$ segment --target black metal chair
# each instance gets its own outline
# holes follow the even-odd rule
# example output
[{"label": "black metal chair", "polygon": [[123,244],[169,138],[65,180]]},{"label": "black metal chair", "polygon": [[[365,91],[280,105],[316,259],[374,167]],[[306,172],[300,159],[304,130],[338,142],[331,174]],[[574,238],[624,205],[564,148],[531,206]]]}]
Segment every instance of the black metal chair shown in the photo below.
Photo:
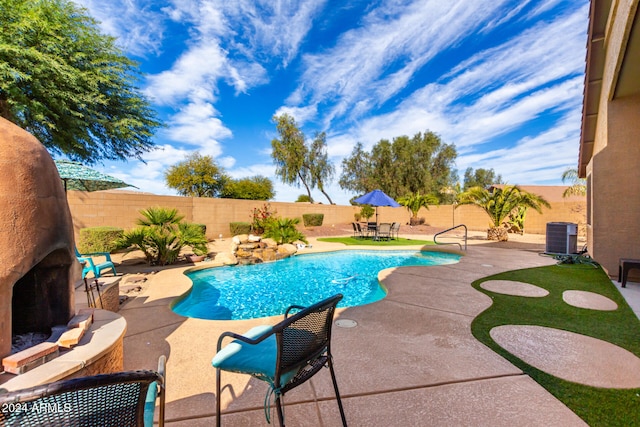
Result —
[{"label": "black metal chair", "polygon": [[160,356],[158,371],[140,370],[98,375],[59,381],[16,391],[0,393],[0,426],[15,427],[47,426],[74,427],[152,426],[156,401],[159,397],[159,426],[164,426],[165,386],[165,356]]},{"label": "black metal chair", "polygon": [[396,222],[393,222],[391,226],[390,235],[391,235],[391,239],[393,239],[397,240],[399,237],[399,235],[400,223]]},{"label": "black metal chair", "polygon": [[353,237],[356,238],[361,238],[364,236],[361,228],[359,223],[355,222],[352,222],[353,232]]},{"label": "black metal chair", "polygon": [[[290,306],[285,313],[284,320],[273,326],[267,325],[253,328],[243,335],[225,331],[218,340],[217,353],[211,363],[216,369],[216,398],[217,404],[216,425],[221,426],[221,370],[251,375],[270,384],[269,393],[274,392],[278,418],[281,426],[285,426],[282,403],[282,399],[285,393],[307,381],[323,367],[328,365],[343,425],[347,425],[333,366],[331,350],[331,331],[336,306],[343,296],[338,294],[308,307]],[[227,336],[235,339],[223,348],[222,342]],[[290,310],[301,310],[290,316]]]}]

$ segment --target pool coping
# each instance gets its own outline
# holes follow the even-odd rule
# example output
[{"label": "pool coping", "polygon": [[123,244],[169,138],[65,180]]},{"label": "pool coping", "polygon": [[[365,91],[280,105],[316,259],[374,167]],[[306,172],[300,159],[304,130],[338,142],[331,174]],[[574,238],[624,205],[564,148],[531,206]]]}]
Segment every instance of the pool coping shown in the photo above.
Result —
[{"label": "pool coping", "polygon": [[[383,300],[362,306],[338,309],[336,319],[348,319],[357,322],[356,328],[334,328],[333,347],[337,377],[349,422],[353,425],[418,425],[427,417],[431,425],[455,424],[478,425],[585,425],[570,410],[517,368],[473,338],[470,331],[470,321],[492,303],[490,298],[469,286],[474,280],[503,271],[550,264],[556,262],[533,251],[494,248],[472,245],[458,263],[441,266],[392,268],[381,272],[390,294]],[[281,317],[232,321],[212,321],[184,318],[171,312],[168,303],[190,285],[190,281],[183,273],[188,267],[165,269],[154,274],[144,292],[120,311],[129,324],[125,341],[125,368],[154,368],[161,353],[168,357],[167,419],[175,426],[210,425],[215,414],[215,371],[210,365],[219,333],[229,330],[242,332],[260,324],[277,322]],[[293,425],[340,425],[329,376],[318,374],[308,383],[287,395],[287,419]],[[224,373],[222,379],[227,391],[223,396],[224,425],[266,425],[262,408],[266,386],[246,376]],[[343,249],[362,248],[351,246]]]}]

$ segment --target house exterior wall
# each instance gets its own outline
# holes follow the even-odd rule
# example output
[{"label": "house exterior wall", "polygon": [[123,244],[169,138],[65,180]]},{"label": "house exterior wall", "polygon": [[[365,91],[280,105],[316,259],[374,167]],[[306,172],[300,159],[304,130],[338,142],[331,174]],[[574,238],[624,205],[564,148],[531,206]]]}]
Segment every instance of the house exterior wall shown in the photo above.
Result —
[{"label": "house exterior wall", "polygon": [[613,276],[617,275],[618,259],[623,258],[640,258],[640,144],[637,136],[640,132],[640,95],[608,101],[605,114],[599,113],[607,118],[597,125],[606,131],[597,134],[596,145],[590,166],[592,208],[591,229],[588,237],[592,256]]},{"label": "house exterior wall", "polygon": [[586,168],[586,176],[588,184],[588,202],[590,206],[590,218],[587,218],[587,239],[590,253],[612,276],[616,277],[619,258],[640,258],[640,143],[638,139],[640,132],[640,94],[634,94],[621,97],[614,97],[621,65],[625,56],[636,55],[640,53],[627,51],[628,39],[635,17],[639,0],[613,0],[608,11],[609,15],[603,36],[605,41],[601,90],[592,156]]}]

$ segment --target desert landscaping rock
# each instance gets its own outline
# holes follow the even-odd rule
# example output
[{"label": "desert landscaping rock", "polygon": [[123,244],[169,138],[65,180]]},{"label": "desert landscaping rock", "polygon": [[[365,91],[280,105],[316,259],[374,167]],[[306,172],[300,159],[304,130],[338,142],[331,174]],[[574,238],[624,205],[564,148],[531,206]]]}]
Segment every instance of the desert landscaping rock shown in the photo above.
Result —
[{"label": "desert landscaping rock", "polygon": [[640,387],[640,358],[627,350],[605,341],[572,332],[546,327],[527,325],[505,325],[492,328],[490,335],[500,346],[533,367],[565,380],[595,387],[624,389]]},{"label": "desert landscaping rock", "polygon": [[550,293],[546,290],[534,285],[522,282],[503,280],[491,280],[483,282],[480,286],[484,289],[493,292],[509,295],[527,297],[545,297]]},{"label": "desert landscaping rock", "polygon": [[612,300],[602,295],[596,293],[576,290],[569,290],[564,292],[563,293],[563,299],[566,303],[575,307],[595,310],[608,311],[615,311],[619,306]]}]

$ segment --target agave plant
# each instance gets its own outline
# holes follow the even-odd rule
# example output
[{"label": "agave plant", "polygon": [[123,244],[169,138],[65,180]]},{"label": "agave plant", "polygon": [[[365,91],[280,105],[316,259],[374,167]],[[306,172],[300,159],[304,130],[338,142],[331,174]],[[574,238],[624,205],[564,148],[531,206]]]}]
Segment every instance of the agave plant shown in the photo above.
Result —
[{"label": "agave plant", "polygon": [[308,243],[305,237],[295,226],[301,222],[299,218],[278,218],[267,223],[264,235],[266,237],[274,239],[278,244],[293,243],[297,241],[300,241],[304,243]]},{"label": "agave plant", "polygon": [[138,227],[123,233],[122,237],[117,241],[117,247],[129,250],[139,250],[143,252],[149,264],[166,265],[174,263],[185,246],[191,246],[195,254],[205,254],[207,250],[207,240],[201,227],[193,223],[182,222],[183,216],[179,215],[177,209],[172,209],[156,207],[140,211],[143,217],[137,221]]},{"label": "agave plant", "polygon": [[503,187],[493,187],[491,191],[481,187],[473,187],[462,193],[459,198],[459,203],[456,207],[461,205],[468,204],[476,205],[484,210],[490,217],[491,221],[487,238],[490,240],[497,240],[504,241],[508,240],[507,230],[503,226],[506,220],[512,212],[516,212],[521,208],[531,208],[541,213],[543,207],[551,208],[549,204],[543,197],[525,191],[514,185],[508,185]]}]

